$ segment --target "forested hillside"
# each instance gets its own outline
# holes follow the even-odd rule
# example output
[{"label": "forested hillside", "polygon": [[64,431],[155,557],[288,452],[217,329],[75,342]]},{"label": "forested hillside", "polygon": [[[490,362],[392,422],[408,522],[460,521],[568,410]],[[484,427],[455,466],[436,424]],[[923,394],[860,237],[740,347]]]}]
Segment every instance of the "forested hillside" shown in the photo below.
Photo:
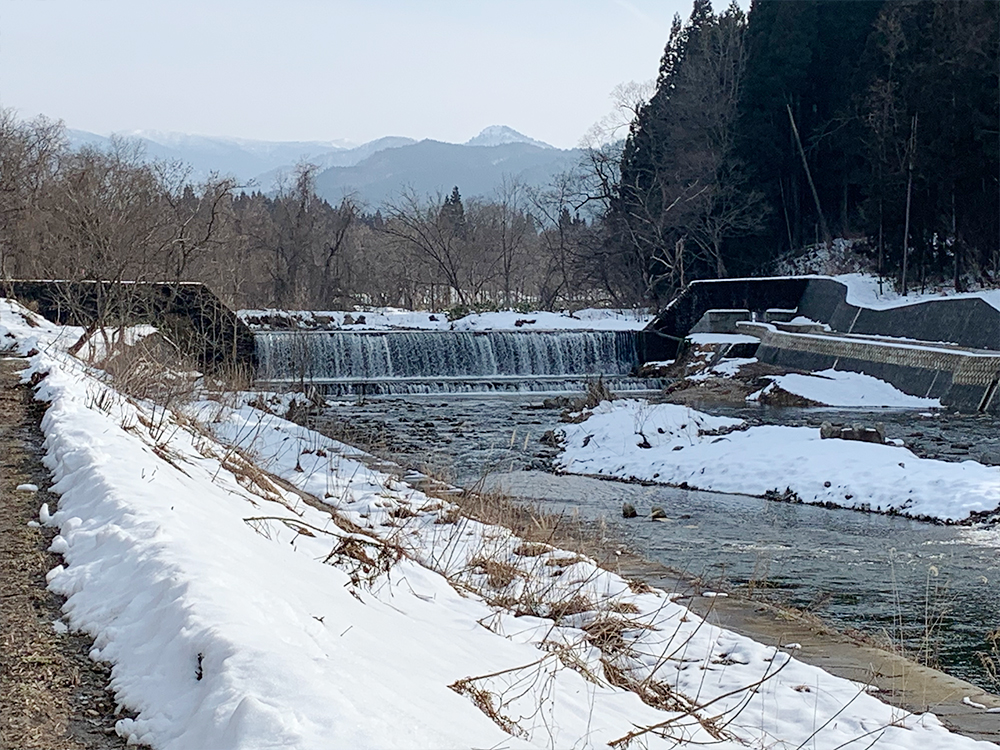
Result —
[{"label": "forested hillside", "polygon": [[909,282],[927,275],[949,275],[959,287],[967,279],[990,282],[997,276],[1000,239],[998,177],[998,7],[989,0],[798,1],[754,0],[748,15],[735,4],[715,15],[709,0],[697,0],[687,22],[676,21],[663,57],[654,97],[638,114],[623,150],[620,187],[610,211],[611,241],[635,249],[645,262],[648,288],[668,292],[690,278],[760,272],[777,255],[837,236],[866,240],[875,265],[901,275],[906,244]]},{"label": "forested hillside", "polygon": [[[872,264],[903,286],[946,280],[958,287],[1000,281],[1000,119],[998,67],[999,4],[993,0],[755,0],[747,14],[735,3],[717,13],[708,0],[695,0],[689,19],[674,21],[651,99],[622,103],[635,114],[626,139],[595,138],[576,167],[532,188],[509,176],[492,194],[474,197],[467,172],[456,176],[454,190],[430,195],[407,188],[403,178],[381,206],[365,206],[349,195],[334,202],[323,199],[321,167],[305,163],[273,194],[243,192],[231,179],[194,180],[185,165],[148,159],[135,144],[115,139],[108,148],[69,149],[63,126],[47,119],[24,121],[0,111],[0,276],[112,280],[201,280],[237,307],[275,306],[326,309],[360,304],[440,308],[455,306],[579,307],[584,305],[661,303],[694,278],[768,273],[776,260],[835,237],[850,239]],[[508,143],[507,151],[540,148]]]}]

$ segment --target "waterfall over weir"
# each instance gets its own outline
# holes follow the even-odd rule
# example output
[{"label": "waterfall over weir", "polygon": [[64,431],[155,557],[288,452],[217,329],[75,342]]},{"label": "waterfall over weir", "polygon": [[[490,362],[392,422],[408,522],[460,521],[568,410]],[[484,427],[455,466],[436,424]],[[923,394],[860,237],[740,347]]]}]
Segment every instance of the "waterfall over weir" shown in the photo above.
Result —
[{"label": "waterfall over weir", "polygon": [[[621,385],[638,367],[637,333],[633,331],[494,331],[472,332],[436,331],[284,331],[258,332],[255,337],[259,380],[275,386],[304,382],[334,393],[422,393],[507,390],[551,391],[579,389],[585,380],[601,376]],[[636,384],[631,389],[656,385]]]}]

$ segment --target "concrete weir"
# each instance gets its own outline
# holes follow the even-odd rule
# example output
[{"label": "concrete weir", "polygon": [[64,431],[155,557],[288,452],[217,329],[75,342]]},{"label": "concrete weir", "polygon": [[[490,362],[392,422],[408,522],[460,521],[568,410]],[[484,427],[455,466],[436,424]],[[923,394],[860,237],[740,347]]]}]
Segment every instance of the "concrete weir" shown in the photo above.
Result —
[{"label": "concrete weir", "polygon": [[[979,298],[933,299],[881,310],[860,307],[847,302],[847,286],[832,278],[821,277],[695,281],[659,315],[649,328],[678,341],[693,330],[748,333],[761,339],[756,355],[761,361],[789,368],[808,370],[835,369],[863,373],[882,379],[908,394],[941,399],[942,405],[965,412],[1000,413],[1000,399],[996,395],[1000,381],[1000,311]],[[802,326],[789,322],[789,311],[813,322]]]}]

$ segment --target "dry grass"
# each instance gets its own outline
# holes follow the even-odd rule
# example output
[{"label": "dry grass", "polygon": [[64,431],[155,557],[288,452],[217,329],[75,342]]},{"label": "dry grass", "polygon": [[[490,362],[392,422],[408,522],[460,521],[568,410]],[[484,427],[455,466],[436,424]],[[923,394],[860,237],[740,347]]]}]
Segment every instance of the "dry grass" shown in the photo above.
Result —
[{"label": "dry grass", "polygon": [[568,599],[557,601],[549,605],[548,612],[548,617],[558,622],[562,618],[593,611],[597,608],[596,602],[583,595],[577,595]]},{"label": "dry grass", "polygon": [[989,632],[985,639],[987,645],[987,649],[983,651],[977,652],[977,656],[983,668],[993,685],[995,689],[1000,689],[1000,629]]},{"label": "dry grass", "polygon": [[502,706],[495,705],[500,702],[489,690],[475,686],[475,678],[466,678],[457,681],[448,687],[460,695],[468,697],[472,702],[478,708],[504,731],[512,736],[526,738],[527,734],[515,721],[505,716],[501,712]]},{"label": "dry grass", "polygon": [[551,545],[535,543],[525,543],[518,546],[513,550],[513,554],[524,557],[536,557],[554,551]]},{"label": "dry grass", "polygon": [[192,357],[186,355],[172,342],[161,334],[152,334],[131,345],[121,340],[110,340],[107,344],[107,352],[89,362],[108,373],[114,381],[116,390],[133,397],[145,399],[164,406],[171,407],[190,402],[194,397],[197,387],[197,366]]},{"label": "dry grass", "polygon": [[347,538],[342,538],[323,562],[344,570],[349,574],[354,585],[366,584],[370,587],[380,577],[388,574],[392,567],[402,559],[403,553],[401,548],[376,539],[369,539],[354,536]]},{"label": "dry grass", "polygon": [[508,588],[516,579],[525,575],[522,571],[512,564],[482,556],[477,556],[469,561],[469,569],[476,574],[487,576],[487,585],[494,589],[502,590]]},{"label": "dry grass", "polygon": [[608,611],[624,614],[639,614],[640,610],[634,603],[620,600],[615,600],[608,605]]}]

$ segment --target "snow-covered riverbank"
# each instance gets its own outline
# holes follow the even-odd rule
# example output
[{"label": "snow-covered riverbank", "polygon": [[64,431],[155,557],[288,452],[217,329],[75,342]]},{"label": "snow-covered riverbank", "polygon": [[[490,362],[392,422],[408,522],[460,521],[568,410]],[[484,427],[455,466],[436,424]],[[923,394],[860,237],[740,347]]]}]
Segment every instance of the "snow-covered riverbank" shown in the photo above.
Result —
[{"label": "snow-covered riverbank", "polygon": [[322,311],[240,310],[239,317],[255,330],[265,330],[271,327],[356,331],[419,330],[454,331],[522,330],[526,331],[571,330],[638,330],[643,328],[654,318],[648,311],[640,309],[624,309],[588,308],[572,312],[535,311],[519,312],[509,310],[479,313],[471,312],[461,317],[451,318],[445,312],[414,311],[395,308],[374,308],[361,311]]},{"label": "snow-covered riverbank", "polygon": [[601,403],[584,421],[563,427],[563,451],[556,463],[565,472],[645,480],[713,491],[758,495],[789,490],[801,501],[952,521],[966,519],[971,513],[995,510],[1000,504],[1000,468],[985,466],[973,461],[954,463],[919,458],[904,447],[822,438],[818,430],[806,427],[761,426],[725,432],[742,424],[740,420],[712,416],[677,404],[651,404],[638,399]]},{"label": "snow-covered riverbank", "polygon": [[[399,479],[367,469],[355,450],[239,400],[202,400],[177,413],[115,391],[103,376],[64,352],[74,338],[12,304],[0,301],[0,339],[30,359],[25,375],[49,405],[42,425],[59,508],[41,508],[40,521],[60,529],[52,547],[65,559],[49,576],[49,586],[67,597],[64,621],[96,639],[92,657],[112,662],[115,697],[139,715],[118,722],[119,734],[157,749],[224,750],[228,748],[597,747],[684,747],[710,743],[719,748],[978,748],[995,747],[950,734],[932,714],[910,715],[879,702],[861,686],[803,664],[783,650],[767,647],[704,622],[664,593],[633,585],[585,559],[458,516],[453,505],[413,490]],[[315,497],[311,504],[272,480],[261,468]]]}]

